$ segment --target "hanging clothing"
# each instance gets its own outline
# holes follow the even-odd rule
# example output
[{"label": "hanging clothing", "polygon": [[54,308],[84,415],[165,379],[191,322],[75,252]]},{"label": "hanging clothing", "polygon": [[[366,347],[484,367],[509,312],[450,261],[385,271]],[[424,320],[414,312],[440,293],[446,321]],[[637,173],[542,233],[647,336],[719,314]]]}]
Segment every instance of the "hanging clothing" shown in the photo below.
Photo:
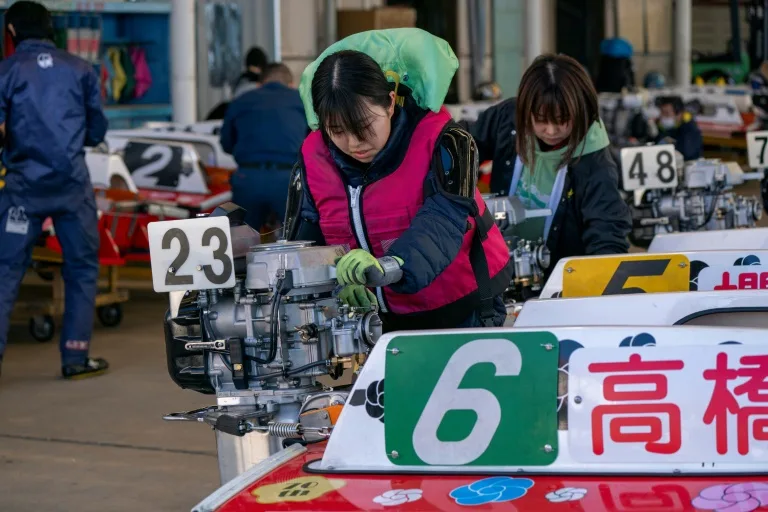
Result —
[{"label": "hanging clothing", "polygon": [[127,77],[121,62],[121,53],[119,48],[112,47],[108,49],[108,59],[112,67],[112,81],[112,98],[115,102],[119,102],[121,100],[127,81]]},{"label": "hanging clothing", "polygon": [[136,84],[134,97],[137,99],[143,97],[150,88],[152,84],[152,76],[147,62],[145,49],[134,46],[129,51],[135,71],[135,78]]},{"label": "hanging clothing", "polygon": [[122,101],[126,102],[135,97],[136,86],[135,69],[131,58],[125,48],[120,48],[120,63],[123,68],[125,74],[126,80],[125,88],[122,94]]}]

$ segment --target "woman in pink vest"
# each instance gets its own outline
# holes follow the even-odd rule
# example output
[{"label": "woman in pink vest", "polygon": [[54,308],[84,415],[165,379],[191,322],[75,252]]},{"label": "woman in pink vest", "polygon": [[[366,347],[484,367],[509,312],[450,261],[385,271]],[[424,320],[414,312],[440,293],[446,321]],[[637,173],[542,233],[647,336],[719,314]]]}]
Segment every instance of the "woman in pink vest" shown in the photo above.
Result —
[{"label": "woman in pink vest", "polygon": [[[458,63],[447,43],[419,29],[394,29],[355,34],[331,47],[305,70],[300,88],[312,133],[305,140],[291,183],[285,225],[288,240],[313,240],[319,245],[341,245],[348,251],[337,263],[337,278],[344,287],[339,298],[354,307],[378,304],[385,330],[434,329],[503,325],[506,314],[501,294],[511,281],[508,249],[476,187],[478,169],[477,150],[471,136],[454,123],[442,103]],[[394,69],[382,69],[381,61],[393,63]],[[366,52],[348,49],[364,47]]]}]

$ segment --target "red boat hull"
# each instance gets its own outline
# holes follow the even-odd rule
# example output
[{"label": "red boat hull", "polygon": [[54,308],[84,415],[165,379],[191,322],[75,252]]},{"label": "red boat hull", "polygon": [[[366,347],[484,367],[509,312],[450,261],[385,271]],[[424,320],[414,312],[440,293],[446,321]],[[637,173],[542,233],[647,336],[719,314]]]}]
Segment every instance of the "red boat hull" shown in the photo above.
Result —
[{"label": "red boat hull", "polygon": [[[684,477],[648,476],[606,477],[502,475],[340,474],[306,472],[306,464],[321,459],[324,448],[322,444],[313,446],[263,477],[249,484],[240,492],[218,508],[217,512],[286,511],[307,511],[326,512],[389,510],[418,511],[454,511],[470,509],[483,510],[524,511],[645,512],[715,510],[722,512],[746,512],[754,510],[768,510],[768,477]],[[494,479],[495,485],[476,484],[486,479]]]}]

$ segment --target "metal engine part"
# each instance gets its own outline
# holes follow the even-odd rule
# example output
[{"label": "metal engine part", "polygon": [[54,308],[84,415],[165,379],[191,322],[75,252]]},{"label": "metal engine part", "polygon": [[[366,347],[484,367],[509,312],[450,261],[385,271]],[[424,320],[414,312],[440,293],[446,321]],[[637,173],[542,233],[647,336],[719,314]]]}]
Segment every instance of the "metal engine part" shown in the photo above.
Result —
[{"label": "metal engine part", "polygon": [[[383,331],[376,307],[364,309],[342,305],[334,295],[337,285],[334,260],[344,252],[340,246],[312,247],[310,242],[279,242],[252,246],[244,256],[243,272],[236,274],[236,285],[231,289],[216,289],[186,292],[181,300],[171,298],[172,306],[166,316],[166,345],[169,373],[178,386],[217,396],[218,406],[195,411],[170,414],[165,419],[175,421],[196,421],[211,425],[216,430],[222,483],[228,481],[256,462],[280,449],[281,439],[300,438],[306,442],[327,437],[331,425],[302,425],[300,415],[308,402],[317,402],[317,396],[327,396],[315,379],[323,375],[338,378],[345,368],[357,372]],[[343,401],[344,393],[336,393],[330,403]]]},{"label": "metal engine part", "polygon": [[757,221],[762,218],[763,203],[757,196],[743,196],[733,193],[732,188],[748,179],[758,179],[762,177],[756,173],[742,173],[737,164],[722,163],[718,160],[707,160],[703,159],[686,163],[683,168],[683,179],[676,190],[660,189],[645,191],[639,201],[630,204],[633,221],[631,240],[633,244],[643,247],[647,247],[655,235],[661,233],[749,228],[755,227]]},{"label": "metal engine part", "polygon": [[544,274],[550,265],[550,252],[542,238],[535,241],[523,239],[515,235],[515,227],[528,219],[550,216],[551,209],[526,210],[518,197],[484,195],[484,199],[507,244],[514,269],[514,275],[509,287],[504,294],[507,301],[513,301],[525,300],[537,296],[544,284]]}]

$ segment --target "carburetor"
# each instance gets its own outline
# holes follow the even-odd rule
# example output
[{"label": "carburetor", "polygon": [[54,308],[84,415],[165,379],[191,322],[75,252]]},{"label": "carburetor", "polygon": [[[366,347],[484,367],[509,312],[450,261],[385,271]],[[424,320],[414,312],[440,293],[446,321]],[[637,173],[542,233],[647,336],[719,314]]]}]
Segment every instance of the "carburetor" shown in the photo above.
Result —
[{"label": "carburetor", "polygon": [[763,206],[761,200],[755,196],[742,196],[733,192],[733,186],[741,184],[747,179],[757,179],[761,176],[743,173],[736,163],[723,163],[716,159],[702,159],[688,162],[682,166],[683,179],[677,189],[658,189],[645,191],[640,200],[630,204],[633,221],[631,240],[636,246],[647,247],[655,235],[659,233],[734,229],[755,227],[757,221],[761,219]]}]

